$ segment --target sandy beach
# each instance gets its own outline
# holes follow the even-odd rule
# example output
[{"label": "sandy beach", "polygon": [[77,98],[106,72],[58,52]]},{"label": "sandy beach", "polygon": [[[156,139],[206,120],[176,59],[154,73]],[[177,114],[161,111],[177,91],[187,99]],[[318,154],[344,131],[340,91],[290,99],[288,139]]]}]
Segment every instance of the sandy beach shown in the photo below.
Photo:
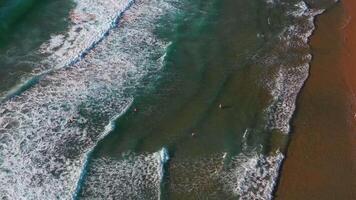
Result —
[{"label": "sandy beach", "polygon": [[311,65],[310,76],[299,97],[297,105],[298,108],[293,121],[293,129],[291,139],[276,195],[277,199],[356,199],[355,140],[354,112],[356,102],[355,98],[356,84],[355,72],[356,54],[356,15],[356,1],[347,0],[340,3],[316,19],[317,28],[311,40],[313,59]]},{"label": "sandy beach", "polygon": [[[350,121],[350,125],[356,130],[355,122],[356,118],[356,76],[355,78],[356,72],[356,40],[355,36],[356,32],[356,15],[355,11],[356,7],[356,2],[351,0],[343,0],[342,4],[344,8],[345,14],[344,20],[342,28],[343,41],[342,58],[341,62],[342,70],[344,73],[345,80],[348,87],[349,93],[349,101],[352,106],[351,113]],[[352,138],[355,139],[354,133]]]}]

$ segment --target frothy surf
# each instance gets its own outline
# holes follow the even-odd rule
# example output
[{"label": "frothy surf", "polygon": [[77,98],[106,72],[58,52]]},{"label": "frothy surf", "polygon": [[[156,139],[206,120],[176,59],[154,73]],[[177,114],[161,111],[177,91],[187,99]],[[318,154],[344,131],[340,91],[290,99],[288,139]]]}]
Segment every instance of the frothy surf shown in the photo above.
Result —
[{"label": "frothy surf", "polygon": [[[202,198],[200,197],[215,199],[223,194],[232,197],[242,199],[271,199],[275,181],[278,176],[278,172],[280,164],[284,157],[282,153],[278,151],[266,156],[255,151],[248,153],[242,153],[236,156],[229,156],[227,153],[214,155],[206,158],[180,160],[176,162],[172,159],[170,170],[171,177],[170,180],[170,188],[172,192],[179,196],[186,196],[197,198]],[[182,176],[179,176],[181,173],[186,175]],[[214,189],[210,190],[212,186]]]},{"label": "frothy surf", "polygon": [[[77,182],[75,191],[73,195],[73,199],[77,199],[78,197],[79,192],[81,191],[82,183],[84,181],[86,173],[87,173],[87,169],[89,161],[94,149],[97,144],[96,144],[85,154],[83,163],[82,167],[80,171],[80,176]],[[99,139],[97,140],[99,141],[101,140],[111,132],[112,132],[115,127],[115,121],[119,118],[124,114],[125,114],[132,104],[133,101],[131,101],[123,111],[119,114],[111,119],[108,125],[106,126],[104,131],[103,134],[101,134]]]},{"label": "frothy surf", "polygon": [[231,166],[240,166],[238,167],[233,167],[225,169],[219,176],[221,182],[226,190],[230,191],[240,199],[244,200],[253,199],[272,199],[272,195],[276,182],[278,176],[279,168],[284,157],[282,153],[277,151],[270,155],[266,156],[260,155],[256,153],[248,155],[247,156],[242,154],[232,159]]},{"label": "frothy surf", "polygon": [[[133,100],[135,91],[143,77],[158,72],[162,66],[168,41],[161,40],[156,37],[152,24],[167,12],[177,12],[176,2],[160,0],[117,1],[107,0],[95,2],[87,0],[76,0],[77,5],[70,15],[72,23],[66,34],[53,35],[50,41],[42,45],[40,51],[48,56],[32,74],[36,75],[45,73],[34,86],[21,94],[4,102],[0,107],[0,198],[5,199],[68,199],[79,196],[91,199],[100,198],[159,199],[161,195],[161,184],[164,174],[164,166],[169,158],[166,148],[158,152],[143,154],[127,153],[118,159],[105,157],[92,160],[86,176],[83,177],[88,157],[98,141],[110,132],[113,119],[125,112]],[[314,17],[323,11],[309,8],[302,0],[294,4],[273,0],[266,0],[269,5],[287,7],[285,15],[290,21],[278,38],[277,47],[262,59],[262,65],[269,68],[274,77],[265,83],[271,94],[272,98],[270,105],[266,110],[268,129],[289,133],[289,122],[295,109],[296,98],[307,77],[311,58],[309,52],[308,39],[314,29]],[[222,192],[231,194],[242,199],[271,199],[273,189],[283,157],[282,153],[278,151],[265,155],[253,151],[240,154],[227,159],[227,154],[217,155],[199,160],[184,160],[170,166],[173,173],[168,187],[175,193],[199,195],[204,187],[216,183]],[[174,176],[174,172],[183,173],[188,171],[192,176],[182,181],[179,176]],[[119,28],[114,28],[119,20]],[[268,20],[268,24],[278,23]]]},{"label": "frothy surf", "polygon": [[[267,129],[280,132],[287,135],[290,131],[290,121],[295,110],[297,96],[308,77],[311,58],[309,43],[309,38],[315,29],[314,20],[316,16],[324,12],[324,9],[315,9],[311,8],[303,1],[296,1],[292,2],[284,1],[269,0],[265,1],[273,8],[278,8],[285,11],[286,22],[285,27],[274,42],[273,48],[267,53],[263,55],[260,64],[266,68],[268,72],[272,74],[265,83],[272,97],[269,105],[266,109]],[[275,183],[278,177],[278,172],[284,157],[282,153],[278,151],[272,156],[265,156],[255,155],[248,159],[240,156],[232,159],[243,163],[241,168],[229,170],[223,177],[227,180],[241,180],[234,183],[236,184],[224,184],[226,188],[236,194],[239,194],[240,199],[273,199],[272,195]],[[278,22],[268,20],[268,24],[271,25]],[[263,183],[259,180],[265,180]]]},{"label": "frothy surf", "polygon": [[59,68],[70,65],[78,61],[101,41],[109,32],[113,28],[117,26],[118,21],[123,14],[134,2],[134,0],[122,0],[120,1],[114,0],[94,1],[86,0],[75,0],[76,6],[71,12],[69,16],[71,23],[68,31],[64,34],[53,35],[51,39],[40,47],[40,52],[49,55],[47,59],[43,62],[42,69],[37,67],[37,70],[44,70],[48,69]]},{"label": "frothy surf", "polygon": [[[325,10],[319,9],[315,9],[309,8],[303,0],[292,5],[286,2],[283,4],[279,2],[279,6],[289,6],[285,13],[286,17],[290,21],[280,34],[277,40],[277,44],[275,49],[269,53],[263,61],[263,65],[271,69],[273,74],[271,79],[267,82],[267,86],[271,93],[272,99],[270,105],[266,110],[268,117],[268,128],[272,130],[277,130],[284,134],[288,134],[290,130],[290,121],[294,112],[296,99],[299,92],[308,76],[309,70],[309,64],[311,60],[311,56],[309,48],[308,40],[315,28],[314,23],[314,17],[320,14]],[[278,4],[273,1],[268,1],[271,3]]]},{"label": "frothy surf", "polygon": [[160,199],[161,193],[161,186],[163,178],[165,165],[169,158],[168,151],[165,147],[159,151],[154,153],[144,153],[140,154],[130,153],[125,153],[119,158],[112,158],[104,157],[91,160],[91,166],[87,178],[84,183],[82,191],[80,195],[80,199]]},{"label": "frothy surf", "polygon": [[[161,15],[176,9],[165,1],[138,1],[123,15],[118,28],[111,30],[107,37],[92,49],[78,62],[67,68],[58,69],[41,78],[38,83],[20,95],[10,99],[0,105],[0,171],[0,197],[4,199],[70,199],[75,194],[83,166],[86,162],[86,156],[101,138],[106,134],[105,128],[112,118],[125,111],[132,101],[135,88],[140,84],[140,80],[149,73],[157,73],[162,66],[161,58],[168,43],[157,38],[153,32],[155,22]],[[85,1],[88,10],[105,5],[111,9],[116,7],[108,1],[99,5],[90,1]],[[99,14],[103,17],[109,16],[103,7]],[[71,62],[72,56],[64,58],[65,63]],[[87,38],[78,36],[78,42]],[[63,51],[54,51],[53,54]],[[114,18],[108,17],[108,21]],[[83,44],[90,44],[83,41]]]},{"label": "frothy surf", "polygon": [[21,84],[15,86],[4,94],[1,94],[0,100],[4,101],[5,100],[24,91],[24,88],[30,87],[38,79],[44,74],[60,68],[72,65],[79,61],[93,48],[102,40],[106,37],[111,29],[117,26],[119,20],[123,14],[134,2],[134,0],[119,0],[121,1],[111,0],[94,1],[86,0],[75,0],[76,7],[70,12],[69,19],[71,24],[67,31],[68,32],[52,35],[50,40],[41,45],[38,51],[46,58],[40,63],[36,63],[32,72],[24,77]]}]

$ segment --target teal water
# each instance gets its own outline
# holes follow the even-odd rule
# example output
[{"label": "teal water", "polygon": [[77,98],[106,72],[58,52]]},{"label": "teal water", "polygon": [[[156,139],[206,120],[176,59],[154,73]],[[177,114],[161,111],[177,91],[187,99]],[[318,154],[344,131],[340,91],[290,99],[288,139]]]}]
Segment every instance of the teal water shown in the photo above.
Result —
[{"label": "teal water", "polygon": [[[171,42],[165,58],[165,66],[157,82],[149,89],[145,88],[137,91],[137,95],[130,110],[116,122],[116,129],[96,147],[94,157],[104,157],[109,156],[120,158],[122,154],[128,151],[132,151],[137,153],[154,152],[164,146],[168,148],[171,158],[167,167],[167,173],[164,197],[170,199],[223,198],[231,198],[235,197],[228,191],[224,191],[222,184],[215,180],[206,172],[207,168],[219,168],[221,163],[195,163],[205,158],[210,159],[219,159],[215,156],[225,153],[232,158],[242,153],[249,153],[256,148],[263,147],[257,151],[267,155],[279,148],[283,148],[283,142],[275,144],[271,141],[271,131],[265,129],[266,120],[264,111],[268,103],[268,92],[259,81],[265,71],[262,66],[257,65],[252,59],[258,52],[266,50],[266,46],[276,38],[275,32],[280,32],[284,25],[268,27],[267,17],[271,14],[266,3],[259,1],[237,1],[227,0],[212,1],[187,1],[182,6],[182,12],[170,19],[162,18],[156,30],[157,35]],[[195,181],[198,187],[190,191],[186,189]],[[271,20],[277,20],[283,16],[281,12],[276,14]],[[203,173],[195,173],[199,164]],[[248,137],[244,138],[244,132],[248,130]],[[264,34],[264,38],[257,36]],[[222,109],[218,108],[221,103]]]},{"label": "teal water", "polygon": [[[167,0],[109,1],[91,2],[83,0],[73,1],[0,1],[2,19],[0,33],[0,40],[7,41],[0,45],[0,56],[7,59],[0,59],[2,83],[0,91],[7,91],[36,69],[36,64],[48,56],[38,53],[38,48],[55,34],[66,39],[57,41],[60,45],[47,53],[57,55],[62,59],[78,56],[80,59],[63,69],[56,69],[45,75],[29,88],[0,105],[1,149],[0,197],[7,198],[52,199],[224,199],[271,199],[290,132],[289,123],[294,112],[297,95],[307,77],[311,58],[308,38],[314,29],[313,18],[329,5],[329,1],[308,1],[216,0]],[[106,19],[103,13],[119,17]],[[82,35],[82,29],[94,30]],[[115,25],[105,26],[116,21]],[[85,39],[90,41],[86,47]]]},{"label": "teal water", "polygon": [[[168,48],[165,60],[166,64],[161,76],[155,86],[147,91],[147,89],[139,90],[131,111],[117,122],[117,134],[113,134],[106,139],[113,145],[103,145],[103,152],[107,147],[119,152],[129,149],[134,149],[138,151],[153,151],[164,144],[169,145],[181,140],[191,141],[191,133],[203,131],[204,135],[209,135],[204,129],[204,125],[216,120],[209,118],[215,115],[235,122],[230,130],[226,128],[226,133],[220,132],[223,128],[216,127],[221,134],[215,136],[233,135],[233,132],[243,133],[246,128],[253,126],[249,124],[254,118],[258,121],[258,109],[260,102],[261,89],[249,94],[241,83],[242,82],[248,87],[257,87],[257,81],[245,75],[248,67],[248,53],[256,51],[264,42],[256,37],[256,24],[245,25],[248,20],[233,18],[235,10],[223,15],[232,15],[231,17],[221,16],[222,1],[212,2],[207,3],[203,8],[198,7],[199,1],[187,8],[187,14],[183,13],[174,23],[167,25],[175,27],[172,33],[166,32],[165,24],[156,32],[172,43]],[[253,1],[250,5],[243,3],[240,11],[248,10]],[[219,103],[224,104],[225,108],[220,110],[218,107]],[[233,27],[228,29],[221,29],[221,26]],[[220,144],[214,144],[219,148],[225,146]],[[230,145],[235,146],[240,141],[236,139],[236,143]],[[137,108],[138,112],[132,112],[133,108]],[[211,129],[211,137],[216,130]],[[235,21],[225,22],[226,18]],[[229,87],[231,94],[226,94]],[[217,119],[221,123],[224,119]],[[258,74],[251,73],[252,77]],[[234,115],[242,117],[237,119]],[[235,36],[225,37],[230,34]],[[252,18],[257,16],[248,16]]]},{"label": "teal water", "polygon": [[1,0],[0,3],[0,94],[20,83],[22,79],[28,75],[39,66],[43,56],[37,51],[41,44],[49,40],[51,35],[57,33],[66,31],[69,22],[68,19],[69,10],[73,7],[74,3],[69,1],[53,0]]}]

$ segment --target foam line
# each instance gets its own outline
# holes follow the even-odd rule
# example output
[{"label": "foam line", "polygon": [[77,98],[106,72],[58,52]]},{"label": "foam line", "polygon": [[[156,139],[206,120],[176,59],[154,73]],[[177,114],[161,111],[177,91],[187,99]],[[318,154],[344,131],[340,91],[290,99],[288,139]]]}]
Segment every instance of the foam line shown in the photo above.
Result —
[{"label": "foam line", "polygon": [[[311,55],[309,52],[309,38],[315,29],[314,20],[316,16],[324,12],[322,9],[310,9],[304,1],[299,1],[293,4],[284,2],[285,3],[280,5],[286,5],[291,8],[288,8],[284,16],[292,21],[287,25],[279,35],[279,39],[276,43],[277,50],[271,51],[266,57],[265,61],[262,61],[265,67],[270,67],[273,72],[272,77],[266,84],[268,89],[270,91],[272,98],[270,105],[266,110],[268,121],[267,129],[277,130],[284,134],[288,134],[290,130],[290,121],[294,112],[296,99],[299,92],[307,78],[309,73],[309,64],[311,60]],[[301,53],[303,48],[305,53]]]},{"label": "foam line", "polygon": [[[171,164],[170,191],[179,196],[193,198],[197,199],[203,197],[207,199],[218,199],[222,197],[218,194],[222,192],[228,197],[244,200],[255,199],[271,199],[273,190],[278,174],[280,164],[284,157],[282,153],[278,151],[272,153],[268,155],[264,155],[255,151],[245,153],[241,153],[235,156],[231,156],[227,159],[228,153],[215,154],[205,157],[190,159],[192,158],[186,158],[176,161]],[[180,178],[181,173],[186,178]],[[210,190],[213,185],[214,191]]]},{"label": "foam line", "polygon": [[[57,35],[53,35],[51,40],[41,45],[40,50],[41,54],[49,54],[50,56],[41,63],[32,73],[30,78],[21,78],[25,79],[22,83],[13,87],[2,96],[0,98],[0,102],[3,102],[12,97],[18,95],[35,84],[42,76],[64,67],[68,67],[73,65],[81,60],[106,37],[107,37],[112,29],[117,27],[120,19],[127,10],[134,4],[135,0],[124,0],[119,4],[112,0],[97,1],[98,4],[106,4],[108,5],[102,9],[109,9],[109,12],[103,13],[92,12],[95,14],[89,13],[88,15],[96,16],[101,15],[106,15],[110,17],[99,20],[89,20],[84,22],[82,21],[77,22],[71,16],[71,21],[72,25],[66,35],[70,36],[66,36],[61,34]],[[71,13],[79,12],[83,12],[89,9],[94,10],[89,6],[97,6],[87,0],[75,0],[77,6]],[[87,33],[78,33],[78,29],[88,29]],[[89,25],[94,22],[101,23],[98,27]],[[115,6],[110,6],[111,4]]]}]

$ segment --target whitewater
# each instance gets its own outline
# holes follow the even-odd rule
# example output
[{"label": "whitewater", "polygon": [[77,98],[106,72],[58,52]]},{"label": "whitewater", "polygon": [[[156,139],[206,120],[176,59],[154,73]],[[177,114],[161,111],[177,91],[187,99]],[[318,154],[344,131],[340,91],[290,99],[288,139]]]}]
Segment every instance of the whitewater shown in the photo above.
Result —
[{"label": "whitewater", "polygon": [[[137,91],[145,77],[158,76],[164,65],[167,49],[172,43],[156,36],[154,24],[162,17],[179,13],[182,2],[175,0],[103,0],[99,1],[75,0],[76,6],[70,13],[71,24],[66,33],[54,35],[40,47],[39,52],[46,57],[23,83],[31,86],[22,92],[21,86],[17,86],[3,97],[4,100],[0,106],[0,198],[5,199],[78,199],[106,199],[113,198],[160,199],[165,166],[169,163],[169,150],[163,147],[155,152],[140,153],[128,152],[115,159],[108,157],[90,159],[91,153],[97,144],[112,131],[114,122],[126,112],[130,111]],[[272,97],[271,101],[265,112],[268,123],[265,128],[287,134],[291,131],[289,124],[295,109],[295,102],[299,91],[307,78],[311,56],[308,50],[294,66],[280,62],[279,56],[295,53],[300,46],[309,49],[308,40],[314,29],[314,17],[323,12],[308,7],[304,1],[300,1],[285,12],[293,20],[280,34],[276,50],[259,58],[259,63],[271,72],[273,78],[262,81]],[[282,152],[277,151],[265,156],[259,150],[246,148],[241,154],[232,156],[229,166],[225,163],[226,153],[218,154],[202,160],[191,160],[172,166],[172,170],[188,170],[196,175],[203,174],[220,183],[222,188],[240,199],[271,199],[280,167],[284,157]],[[197,176],[191,176],[196,188],[187,183],[175,183],[173,178],[171,184],[174,191],[183,192],[199,192],[199,185],[205,185],[204,180]],[[268,5],[272,7],[281,6],[279,1],[268,0]],[[301,20],[306,22],[300,26]]]},{"label": "whitewater", "polygon": [[[126,111],[133,100],[133,93],[141,78],[145,76],[148,72],[153,73],[160,70],[162,63],[161,59],[169,42],[159,40],[153,33],[152,23],[167,12],[174,12],[175,8],[170,4],[164,1],[122,1],[118,3],[110,0],[97,2],[77,0],[77,5],[72,14],[73,25],[66,36],[53,36],[52,40],[42,46],[41,50],[45,51],[50,54],[48,62],[56,61],[53,69],[45,65],[37,74],[49,70],[46,75],[41,77],[38,83],[22,93],[1,104],[0,109],[0,129],[1,135],[0,160],[0,197],[6,199],[71,199],[75,192],[81,175],[81,171],[86,159],[86,155],[105,134],[105,128],[114,117]],[[112,29],[117,23],[119,22],[118,28]]]}]

